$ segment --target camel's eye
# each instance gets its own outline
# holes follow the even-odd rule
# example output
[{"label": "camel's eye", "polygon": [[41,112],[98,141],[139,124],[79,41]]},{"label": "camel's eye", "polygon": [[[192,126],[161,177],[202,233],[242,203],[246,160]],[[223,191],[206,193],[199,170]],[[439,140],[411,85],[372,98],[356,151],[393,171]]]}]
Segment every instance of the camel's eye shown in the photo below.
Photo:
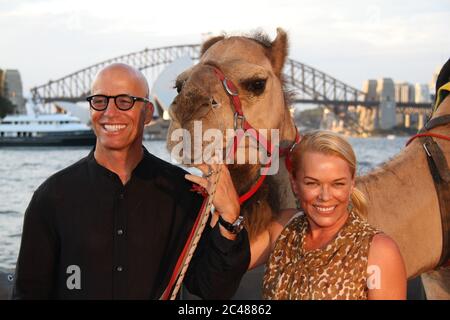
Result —
[{"label": "camel's eye", "polygon": [[175,86],[172,88],[176,89],[178,94],[180,93],[183,87],[185,81],[180,80],[176,80]]},{"label": "camel's eye", "polygon": [[260,95],[261,94],[264,92],[267,80],[268,79],[263,79],[257,78],[259,79],[249,79],[243,82],[243,85],[246,90],[256,95]]}]

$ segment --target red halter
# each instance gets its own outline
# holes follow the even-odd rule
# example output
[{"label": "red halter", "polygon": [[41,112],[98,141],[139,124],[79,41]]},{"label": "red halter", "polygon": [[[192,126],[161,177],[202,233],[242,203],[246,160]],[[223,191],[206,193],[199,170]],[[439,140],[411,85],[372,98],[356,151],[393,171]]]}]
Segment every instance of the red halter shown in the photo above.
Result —
[{"label": "red halter", "polygon": [[[227,79],[223,73],[218,68],[214,67],[214,72],[222,83],[226,93],[230,97],[231,103],[235,110],[234,117],[234,125],[235,135],[233,141],[233,146],[226,158],[234,157],[237,151],[237,146],[244,135],[248,133],[259,143],[263,145],[270,158],[269,162],[264,168],[263,172],[258,179],[248,191],[239,197],[240,204],[242,204],[256,193],[264,181],[266,177],[271,165],[274,146],[247,121],[243,113],[242,107],[237,88],[231,80]],[[204,199],[198,215],[184,248],[178,259],[168,285],[161,296],[161,300],[167,300],[170,296],[171,292],[176,281],[179,276],[183,261],[189,249],[190,244],[197,226],[200,221],[200,214],[205,206],[208,195],[204,189],[198,185],[194,185],[192,190],[201,193]],[[286,166],[290,171],[290,159],[289,154],[300,140],[300,136],[296,128],[296,135],[295,140],[292,146],[288,148],[279,148],[279,156],[286,156]],[[238,128],[238,121],[240,121],[240,128]]]},{"label": "red halter", "polygon": [[[271,165],[274,146],[247,121],[243,113],[241,100],[240,100],[237,88],[231,80],[227,79],[222,71],[216,67],[213,67],[215,74],[221,82],[227,95],[230,97],[231,103],[234,109],[234,125],[235,135],[233,141],[233,147],[227,156],[230,159],[235,156],[239,142],[245,134],[249,134],[254,138],[256,142],[264,147],[270,159],[268,163],[264,168],[262,173],[252,187],[245,193],[239,197],[240,204],[243,203],[254,195],[258,190],[260,188],[266,177]],[[285,155],[287,163],[289,160],[288,154],[296,144],[300,141],[300,137],[297,128],[296,131],[296,137],[293,146],[288,148],[280,148],[279,153],[280,156]],[[238,129],[238,121],[240,121],[240,126]]]},{"label": "red halter", "polygon": [[427,136],[434,137],[450,141],[450,137],[448,136],[443,135],[429,132],[424,132],[426,133],[420,133],[413,136],[407,141],[406,146],[407,146],[415,139],[419,137],[422,137]]}]

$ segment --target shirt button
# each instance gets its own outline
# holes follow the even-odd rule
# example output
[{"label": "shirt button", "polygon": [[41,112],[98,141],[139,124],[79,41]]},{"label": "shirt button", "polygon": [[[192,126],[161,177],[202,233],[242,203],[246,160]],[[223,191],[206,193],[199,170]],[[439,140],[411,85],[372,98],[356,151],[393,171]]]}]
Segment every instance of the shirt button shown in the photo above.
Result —
[{"label": "shirt button", "polygon": [[124,195],[122,192],[119,196],[119,199],[123,200],[124,199]]},{"label": "shirt button", "polygon": [[120,230],[117,230],[117,234],[120,236],[124,234],[124,231],[122,229],[118,229]]},{"label": "shirt button", "polygon": [[123,267],[121,266],[119,266],[115,269],[119,272],[122,272],[123,271]]}]

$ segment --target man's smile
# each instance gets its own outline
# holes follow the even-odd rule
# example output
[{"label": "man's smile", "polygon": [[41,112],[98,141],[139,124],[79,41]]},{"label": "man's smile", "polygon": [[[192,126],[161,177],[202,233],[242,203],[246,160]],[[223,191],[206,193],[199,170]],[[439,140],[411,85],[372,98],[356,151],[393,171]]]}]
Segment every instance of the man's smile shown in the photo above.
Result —
[{"label": "man's smile", "polygon": [[110,133],[119,132],[123,130],[128,126],[125,124],[113,123],[115,124],[110,123],[106,123],[101,125],[103,129],[107,132],[112,132]]}]

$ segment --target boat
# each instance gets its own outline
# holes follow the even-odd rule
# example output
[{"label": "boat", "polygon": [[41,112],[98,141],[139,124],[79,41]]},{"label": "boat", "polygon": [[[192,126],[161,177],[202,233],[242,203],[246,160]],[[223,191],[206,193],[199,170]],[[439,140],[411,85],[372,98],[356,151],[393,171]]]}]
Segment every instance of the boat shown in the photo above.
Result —
[{"label": "boat", "polygon": [[58,113],[54,114],[18,115],[8,115],[0,121],[0,147],[11,146],[94,146],[96,139],[93,130],[87,125],[83,123],[77,118],[67,114]]},{"label": "boat", "polygon": [[393,140],[397,137],[393,134],[390,134],[385,137],[389,140]]}]

